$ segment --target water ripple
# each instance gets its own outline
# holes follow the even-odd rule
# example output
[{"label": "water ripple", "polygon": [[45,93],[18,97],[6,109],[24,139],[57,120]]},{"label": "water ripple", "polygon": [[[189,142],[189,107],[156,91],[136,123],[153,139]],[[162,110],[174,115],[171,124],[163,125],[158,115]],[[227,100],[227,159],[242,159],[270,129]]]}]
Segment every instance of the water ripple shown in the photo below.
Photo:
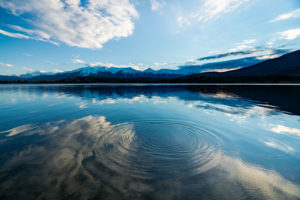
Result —
[{"label": "water ripple", "polygon": [[208,170],[218,164],[222,149],[222,142],[220,138],[212,132],[197,125],[183,122],[169,121],[139,121],[116,125],[100,138],[96,146],[95,153],[96,157],[107,167],[120,173],[141,178],[175,178],[198,174]]}]

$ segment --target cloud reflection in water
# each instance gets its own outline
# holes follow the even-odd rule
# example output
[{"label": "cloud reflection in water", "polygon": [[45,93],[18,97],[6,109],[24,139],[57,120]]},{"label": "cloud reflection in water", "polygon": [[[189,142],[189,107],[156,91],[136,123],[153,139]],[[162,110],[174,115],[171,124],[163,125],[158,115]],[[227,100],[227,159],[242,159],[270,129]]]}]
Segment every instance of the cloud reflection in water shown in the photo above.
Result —
[{"label": "cloud reflection in water", "polygon": [[[170,199],[188,197],[192,198],[239,199],[255,198],[276,199],[300,199],[300,187],[286,179],[276,172],[243,161],[227,152],[223,152],[218,158],[218,164],[203,172],[186,177],[161,179],[157,178],[149,180],[121,173],[114,168],[108,167],[95,153],[95,149],[99,148],[99,141],[107,132],[119,130],[102,116],[89,116],[71,121],[64,120],[46,123],[40,126],[24,125],[1,133],[8,143],[23,140],[22,144],[16,149],[2,148],[4,151],[0,158],[2,164],[0,168],[0,199],[32,199],[37,198],[44,199],[89,199],[93,198],[106,199],[116,198],[139,199],[148,197]],[[138,130],[134,125],[129,127],[129,131],[126,137],[128,141],[125,147],[128,151],[121,153],[130,153],[139,147],[132,143]],[[115,137],[110,140],[110,145],[120,145],[119,137]],[[174,136],[173,143],[183,144]],[[114,136],[121,134],[114,132]],[[109,157],[111,152],[107,149]],[[151,163],[154,167],[156,163]]]}]

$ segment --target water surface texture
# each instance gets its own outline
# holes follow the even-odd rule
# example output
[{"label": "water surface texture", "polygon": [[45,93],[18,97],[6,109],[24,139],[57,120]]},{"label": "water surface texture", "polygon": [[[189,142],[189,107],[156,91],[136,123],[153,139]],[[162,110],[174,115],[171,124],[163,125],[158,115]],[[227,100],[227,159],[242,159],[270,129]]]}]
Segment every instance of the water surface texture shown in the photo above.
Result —
[{"label": "water surface texture", "polygon": [[222,199],[300,199],[300,86],[244,85],[240,86],[176,85],[0,85],[0,199]]}]

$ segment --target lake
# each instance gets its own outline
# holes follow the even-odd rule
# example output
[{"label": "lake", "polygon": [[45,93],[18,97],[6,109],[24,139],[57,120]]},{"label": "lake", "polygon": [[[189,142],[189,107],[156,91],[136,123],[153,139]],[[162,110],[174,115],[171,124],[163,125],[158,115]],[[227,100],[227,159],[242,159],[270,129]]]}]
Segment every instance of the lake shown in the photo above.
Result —
[{"label": "lake", "polygon": [[167,199],[300,199],[300,85],[118,85],[96,85],[0,85],[0,199]]}]

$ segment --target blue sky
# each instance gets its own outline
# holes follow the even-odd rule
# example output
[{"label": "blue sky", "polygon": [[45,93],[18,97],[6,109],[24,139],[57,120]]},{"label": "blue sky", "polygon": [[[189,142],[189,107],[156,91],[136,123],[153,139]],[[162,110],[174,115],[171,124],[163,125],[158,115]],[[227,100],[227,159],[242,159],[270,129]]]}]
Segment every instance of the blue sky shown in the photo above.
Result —
[{"label": "blue sky", "polygon": [[0,74],[20,74],[35,71],[64,71],[90,65],[91,66],[102,65],[106,66],[131,67],[142,70],[150,67],[154,69],[167,68],[175,68],[180,65],[205,63],[251,56],[255,56],[259,59],[276,57],[284,52],[300,49],[300,0],[294,0],[139,0],[80,0],[0,0]]}]

